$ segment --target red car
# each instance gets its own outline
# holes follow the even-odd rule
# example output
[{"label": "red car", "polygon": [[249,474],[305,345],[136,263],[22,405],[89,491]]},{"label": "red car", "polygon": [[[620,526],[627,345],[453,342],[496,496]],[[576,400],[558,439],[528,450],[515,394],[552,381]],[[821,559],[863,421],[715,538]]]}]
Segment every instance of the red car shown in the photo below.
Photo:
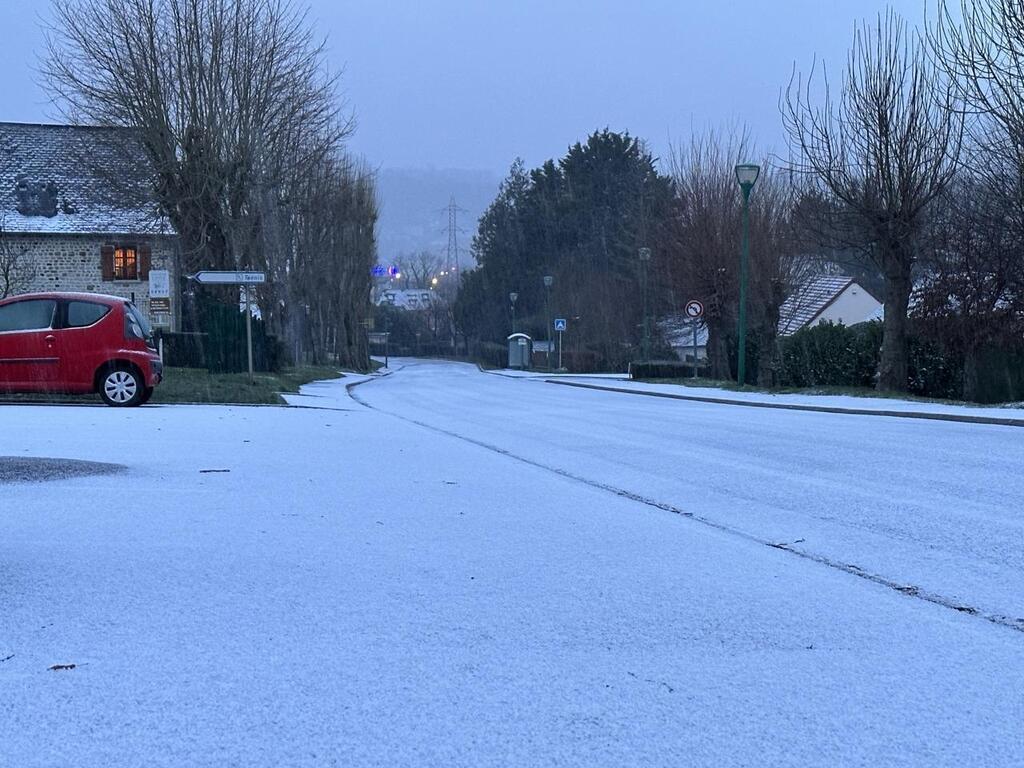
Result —
[{"label": "red car", "polygon": [[76,394],[97,393],[110,406],[136,406],[147,402],[162,378],[163,366],[155,348],[150,328],[142,313],[130,302],[120,297],[83,293],[38,293],[17,296],[0,301],[0,393],[59,393]]}]

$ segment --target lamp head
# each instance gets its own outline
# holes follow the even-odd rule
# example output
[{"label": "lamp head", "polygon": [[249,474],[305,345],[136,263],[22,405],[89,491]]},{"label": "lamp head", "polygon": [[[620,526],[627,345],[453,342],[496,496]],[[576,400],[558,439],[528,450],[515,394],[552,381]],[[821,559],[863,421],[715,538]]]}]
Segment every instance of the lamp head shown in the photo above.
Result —
[{"label": "lamp head", "polygon": [[760,168],[757,164],[739,164],[735,166],[735,172],[737,180],[744,192],[749,192],[755,184],[759,176]]}]

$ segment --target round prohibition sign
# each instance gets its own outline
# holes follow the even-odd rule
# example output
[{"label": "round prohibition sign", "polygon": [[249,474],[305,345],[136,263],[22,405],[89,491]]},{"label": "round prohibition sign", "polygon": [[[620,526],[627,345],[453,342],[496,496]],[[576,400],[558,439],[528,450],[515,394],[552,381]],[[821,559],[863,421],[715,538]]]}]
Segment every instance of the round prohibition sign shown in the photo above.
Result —
[{"label": "round prohibition sign", "polygon": [[690,300],[685,307],[685,312],[688,317],[693,318],[699,318],[703,316],[704,308],[702,302],[695,300]]}]

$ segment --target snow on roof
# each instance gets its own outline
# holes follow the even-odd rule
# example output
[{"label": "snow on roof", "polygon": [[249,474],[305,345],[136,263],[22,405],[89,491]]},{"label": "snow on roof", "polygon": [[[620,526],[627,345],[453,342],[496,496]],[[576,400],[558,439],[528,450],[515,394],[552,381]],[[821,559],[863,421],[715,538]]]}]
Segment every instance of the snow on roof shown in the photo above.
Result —
[{"label": "snow on roof", "polygon": [[57,234],[174,234],[169,225],[159,214],[152,192],[153,170],[141,146],[130,129],[81,126],[10,123],[0,122],[0,223],[7,232]]},{"label": "snow on roof", "polygon": [[425,310],[431,308],[435,300],[435,295],[430,289],[396,289],[390,288],[381,292],[376,301],[376,305],[390,305],[408,310]]},{"label": "snow on roof", "polygon": [[812,279],[794,292],[780,307],[779,332],[780,337],[790,335],[808,325],[846,289],[855,280],[848,276],[820,276]]}]

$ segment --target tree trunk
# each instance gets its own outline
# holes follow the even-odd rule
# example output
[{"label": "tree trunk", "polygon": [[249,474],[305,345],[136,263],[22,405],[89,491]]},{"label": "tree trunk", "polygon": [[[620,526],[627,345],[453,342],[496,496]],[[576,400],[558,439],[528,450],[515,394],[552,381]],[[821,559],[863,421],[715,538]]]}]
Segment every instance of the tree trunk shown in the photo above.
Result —
[{"label": "tree trunk", "polygon": [[976,402],[978,395],[978,349],[976,345],[972,344],[968,344],[965,348],[964,355],[963,377],[962,384],[962,397],[965,401]]},{"label": "tree trunk", "polygon": [[759,354],[756,362],[757,370],[757,385],[762,388],[771,388],[778,385],[778,372],[781,367],[781,352],[777,338],[761,338],[759,345]]},{"label": "tree trunk", "polygon": [[711,378],[719,380],[727,380],[732,378],[728,348],[728,337],[723,327],[716,323],[708,322],[708,330],[707,353]]},{"label": "tree trunk", "polygon": [[[904,392],[908,389],[908,343],[907,339],[908,321],[907,317],[911,286],[910,266],[900,264],[886,270],[886,278],[884,304],[883,341],[879,365],[879,378],[877,387],[879,391]],[[898,254],[893,257],[894,261],[900,259]]]}]

